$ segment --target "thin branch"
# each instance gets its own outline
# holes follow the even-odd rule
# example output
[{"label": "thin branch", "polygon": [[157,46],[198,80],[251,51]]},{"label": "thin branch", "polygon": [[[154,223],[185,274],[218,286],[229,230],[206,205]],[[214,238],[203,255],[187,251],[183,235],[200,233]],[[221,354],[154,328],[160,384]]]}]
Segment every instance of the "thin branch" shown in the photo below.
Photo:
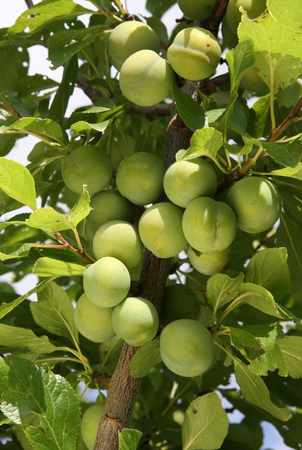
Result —
[{"label": "thin branch", "polygon": [[30,8],[34,6],[33,1],[31,0],[25,0],[25,2],[28,8]]},{"label": "thin branch", "polygon": [[288,127],[298,119],[299,121],[299,113],[302,107],[302,96],[301,96],[298,101],[297,103],[292,110],[285,120],[274,130],[267,140],[269,142],[275,142],[283,133]]},{"label": "thin branch", "polygon": [[217,37],[219,26],[225,14],[226,9],[230,0],[220,0],[213,14],[210,18],[203,22],[203,27],[210,31]]}]

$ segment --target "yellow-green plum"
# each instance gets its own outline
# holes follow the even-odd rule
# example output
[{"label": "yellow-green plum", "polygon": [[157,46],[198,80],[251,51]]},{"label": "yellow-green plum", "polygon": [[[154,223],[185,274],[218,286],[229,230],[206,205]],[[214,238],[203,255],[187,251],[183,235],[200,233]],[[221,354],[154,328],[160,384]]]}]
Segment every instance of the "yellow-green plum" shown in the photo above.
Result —
[{"label": "yellow-green plum", "polygon": [[126,21],[116,26],[109,36],[108,49],[111,60],[116,69],[120,70],[125,60],[133,54],[141,50],[148,49],[159,53],[160,47],[159,40],[154,30],[148,25],[138,21]]},{"label": "yellow-green plum", "polygon": [[161,202],[163,203],[158,203],[147,209],[140,218],[138,229],[141,240],[146,248],[159,258],[169,258],[178,254],[186,247],[187,242],[182,230],[182,222],[183,210],[177,206],[171,203]]},{"label": "yellow-green plum", "polygon": [[163,193],[163,179],[166,169],[162,161],[151,153],[143,152],[139,152],[133,154],[122,161],[118,168],[116,176],[116,182],[117,188],[121,194],[133,203],[137,205],[146,205],[155,202]]},{"label": "yellow-green plum", "polygon": [[196,27],[190,27],[182,30],[177,34],[173,42],[168,49],[167,53],[167,57],[174,71],[180,76],[186,79],[193,80],[199,80],[204,79],[214,74],[221,57],[221,49],[215,36],[209,31],[205,29]]},{"label": "yellow-green plum", "polygon": [[187,249],[187,253],[189,258],[190,264],[199,272],[205,275],[211,276],[215,274],[223,271],[228,265],[231,259],[232,255],[232,250],[231,246],[221,251],[215,252],[205,253],[195,252],[193,248],[189,245]]},{"label": "yellow-green plum", "polygon": [[212,363],[214,358],[214,344],[212,336],[205,326],[200,322],[189,319],[182,319],[169,323],[163,330],[160,337],[160,351],[163,362],[171,371],[178,375],[186,377],[195,377],[201,375],[208,370]]},{"label": "yellow-green plum", "polygon": [[242,15],[239,9],[241,5],[246,12],[249,18],[253,19],[257,17],[263,13],[266,8],[266,0],[230,0],[226,12],[226,18],[228,22],[229,26],[233,33],[237,34],[237,29],[239,24],[241,20]]},{"label": "yellow-green plum", "polygon": [[242,179],[234,184],[229,191],[226,200],[235,212],[237,219],[238,228],[248,233],[257,233],[270,230],[280,216],[281,208],[279,195],[272,183],[264,178],[260,177],[249,176]]},{"label": "yellow-green plum", "polygon": [[114,308],[102,308],[96,305],[89,300],[86,294],[83,294],[79,299],[76,305],[74,316],[75,323],[78,330],[84,337],[93,342],[100,343],[112,339],[115,335],[111,320],[112,320],[112,315]]},{"label": "yellow-green plum", "polygon": [[169,96],[173,74],[173,72],[168,62],[162,58],[155,52],[151,50],[141,50],[131,55],[124,63],[121,69],[119,82],[122,93],[125,97],[136,105],[145,106],[151,106],[159,103]]},{"label": "yellow-green plum", "polygon": [[154,305],[149,301],[140,297],[129,297],[114,308],[112,319],[112,325],[117,335],[128,343],[129,345],[137,347],[142,345],[148,342],[154,338],[158,330],[159,322],[158,314]]},{"label": "yellow-green plum", "polygon": [[88,229],[89,235],[86,231],[85,234],[89,239],[93,237],[98,228],[102,225],[112,220],[122,220],[128,222],[133,223],[135,216],[135,207],[131,202],[122,196],[120,194],[117,190],[109,190],[100,192],[92,196],[90,204],[92,210],[86,218],[86,226]]},{"label": "yellow-green plum", "polygon": [[118,259],[123,262],[128,269],[131,269],[137,266],[140,262],[142,258],[143,250],[142,244],[137,231],[133,225],[125,221],[117,220],[113,220],[102,225],[95,233],[93,241],[93,252],[97,260],[108,255]]},{"label": "yellow-green plum", "polygon": [[115,306],[125,299],[130,289],[130,275],[125,265],[119,260],[113,257],[108,256],[102,258],[85,268],[83,276],[83,286],[85,293],[91,302],[97,305],[97,306],[107,308]]},{"label": "yellow-green plum", "polygon": [[191,202],[184,212],[182,224],[184,234],[189,244],[195,249],[201,252],[206,253],[221,251],[228,247],[233,241],[236,235],[236,217],[234,212],[228,204],[222,202],[218,202],[208,197],[200,197]]},{"label": "yellow-green plum", "polygon": [[181,10],[184,14],[186,16],[195,20],[202,20],[206,19],[211,16],[215,7],[217,4],[218,0],[177,0],[178,5]]},{"label": "yellow-green plum", "polygon": [[197,296],[194,291],[185,285],[179,284],[174,284],[166,287],[162,306],[160,313],[159,320],[160,318],[160,324],[164,326],[171,322],[181,319],[190,319],[195,320],[199,318],[201,309],[201,305],[199,300]]},{"label": "yellow-green plum", "polygon": [[240,83],[240,87],[248,91],[254,92],[255,94],[260,95],[266,95],[269,91],[269,89],[265,82],[261,79],[258,73],[259,73],[259,69],[256,67],[252,67],[248,69],[243,73]]},{"label": "yellow-green plum", "polygon": [[216,191],[217,185],[217,178],[214,169],[204,160],[198,158],[188,161],[178,161],[171,165],[166,172],[164,178],[164,189],[167,196],[171,202],[185,209],[193,199],[203,196],[212,197]]},{"label": "yellow-green plum", "polygon": [[62,166],[62,176],[65,183],[70,190],[78,194],[82,192],[84,183],[86,185],[90,196],[102,190],[110,182],[112,175],[112,167],[110,159],[104,150],[95,146],[88,145],[79,147],[63,159]]},{"label": "yellow-green plum", "polygon": [[95,403],[87,409],[84,413],[82,418],[80,427],[83,440],[88,450],[93,450],[93,449],[97,434],[98,426],[101,419],[104,407],[104,403]]}]

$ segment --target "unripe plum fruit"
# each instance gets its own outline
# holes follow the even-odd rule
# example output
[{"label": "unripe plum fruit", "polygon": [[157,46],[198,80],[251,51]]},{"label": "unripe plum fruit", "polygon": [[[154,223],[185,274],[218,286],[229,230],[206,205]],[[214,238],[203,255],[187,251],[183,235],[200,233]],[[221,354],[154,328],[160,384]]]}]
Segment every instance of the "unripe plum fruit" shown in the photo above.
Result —
[{"label": "unripe plum fruit", "polygon": [[160,47],[159,40],[154,30],[148,25],[138,21],[127,21],[116,26],[110,35],[108,43],[108,49],[111,60],[116,69],[120,70],[125,60],[133,54],[141,50],[147,49],[152,50],[157,53],[159,53]]},{"label": "unripe plum fruit", "polygon": [[100,343],[112,339],[115,335],[115,333],[111,321],[114,308],[102,308],[96,305],[89,300],[86,294],[83,294],[79,299],[76,305],[74,317],[76,327],[81,334],[92,342]]},{"label": "unripe plum fruit", "polygon": [[107,308],[115,306],[125,299],[129,291],[131,279],[127,268],[121,261],[113,257],[108,256],[100,259],[86,268],[83,275],[83,287],[86,294],[90,301],[100,307]]},{"label": "unripe plum fruit", "polygon": [[83,185],[86,184],[89,194],[92,195],[102,190],[110,182],[112,175],[112,165],[109,157],[104,150],[95,146],[88,145],[79,147],[63,159],[62,166],[62,176],[65,183],[71,191],[80,194],[83,190]]},{"label": "unripe plum fruit", "polygon": [[182,12],[189,18],[196,20],[202,20],[206,19],[210,17],[218,1],[219,0],[177,0],[178,5]]},{"label": "unripe plum fruit", "polygon": [[131,269],[137,266],[140,262],[142,258],[143,250],[142,244],[137,231],[133,225],[127,222],[119,220],[114,220],[103,224],[96,232],[93,241],[93,252],[97,260],[108,255],[118,259],[123,262],[128,269]]},{"label": "unripe plum fruit", "polygon": [[135,207],[131,202],[122,196],[120,194],[117,190],[109,190],[96,193],[91,199],[90,205],[93,209],[86,218],[86,224],[85,235],[87,238],[92,240],[95,233],[100,226],[112,220],[122,220],[128,222],[133,222],[135,217]]},{"label": "unripe plum fruit", "polygon": [[81,422],[81,432],[83,440],[88,450],[93,450],[94,445],[97,435],[98,428],[102,415],[104,407],[104,403],[96,403],[91,406],[87,408],[83,415]]},{"label": "unripe plum fruit", "polygon": [[186,247],[187,243],[186,239],[182,230],[182,222],[183,210],[172,203],[161,202],[154,205],[146,210],[141,217],[139,223],[139,234],[144,246],[159,258],[169,258],[178,254]]},{"label": "unripe plum fruit", "polygon": [[189,245],[187,249],[187,253],[189,258],[190,264],[199,272],[205,275],[211,276],[217,273],[221,272],[226,268],[230,261],[232,256],[232,251],[231,246],[221,251],[216,252],[204,253],[196,254],[193,248]]},{"label": "unripe plum fruit", "polygon": [[122,161],[118,168],[116,176],[116,184],[121,195],[125,197],[133,203],[137,205],[146,205],[155,202],[163,193],[163,179],[166,169],[162,161],[151,153],[145,152],[139,152],[133,154]]},{"label": "unripe plum fruit", "polygon": [[199,300],[197,296],[194,291],[185,285],[179,284],[174,284],[166,287],[162,306],[160,313],[160,324],[164,326],[173,321],[181,319],[190,319],[195,320],[199,318],[201,309],[201,305]]},{"label": "unripe plum fruit", "polygon": [[158,330],[159,322],[158,314],[154,305],[149,301],[140,297],[129,297],[114,308],[112,319],[112,325],[117,335],[128,343],[129,345],[138,347],[148,342],[154,338]]},{"label": "unripe plum fruit", "polygon": [[269,89],[265,82],[260,78],[259,73],[258,75],[259,69],[256,67],[252,67],[248,69],[243,73],[240,83],[240,87],[249,91],[251,91],[258,95],[266,95],[269,91]]},{"label": "unripe plum fruit", "polygon": [[171,165],[166,172],[164,178],[164,189],[167,196],[171,202],[185,209],[193,199],[203,196],[212,197],[216,191],[217,185],[217,178],[214,170],[209,163],[201,159],[197,158],[189,161],[178,161]]},{"label": "unripe plum fruit", "polygon": [[202,80],[214,74],[221,57],[221,49],[215,36],[209,31],[205,29],[196,27],[190,27],[182,30],[177,34],[173,42],[168,49],[167,53],[167,57],[174,71],[180,76],[186,79],[193,80]]},{"label": "unripe plum fruit", "polygon": [[248,233],[257,233],[270,230],[280,216],[281,208],[279,195],[272,183],[261,177],[251,176],[253,177],[246,177],[235,183],[229,190],[226,200],[235,212],[237,219],[238,228]]},{"label": "unripe plum fruit", "polygon": [[214,357],[214,344],[212,336],[205,326],[200,322],[188,319],[182,319],[169,323],[163,330],[160,337],[160,351],[163,362],[171,371],[178,375],[186,377],[195,377],[204,373],[212,364]]},{"label": "unripe plum fruit", "polygon": [[231,49],[235,47],[238,43],[238,38],[237,34],[232,31],[226,19],[225,15],[222,21],[222,26],[221,30],[223,39],[222,48],[222,49],[227,48]]},{"label": "unripe plum fruit", "polygon": [[151,106],[161,102],[170,94],[173,72],[169,64],[155,52],[151,50],[141,50],[131,55],[124,63],[121,69],[119,82],[122,93],[126,98],[137,105],[144,106]]},{"label": "unripe plum fruit", "polygon": [[266,0],[230,0],[230,1],[227,7],[226,14],[226,18],[228,22],[229,26],[233,33],[237,34],[237,29],[240,22],[242,14],[239,10],[240,6],[247,12],[248,18],[253,19],[259,16],[263,13],[266,8]]},{"label": "unripe plum fruit", "polygon": [[184,234],[187,240],[192,247],[200,252],[207,253],[221,251],[228,247],[233,241],[236,235],[236,217],[230,206],[225,203],[216,201],[207,197],[200,197],[191,202],[184,212],[182,225]]}]

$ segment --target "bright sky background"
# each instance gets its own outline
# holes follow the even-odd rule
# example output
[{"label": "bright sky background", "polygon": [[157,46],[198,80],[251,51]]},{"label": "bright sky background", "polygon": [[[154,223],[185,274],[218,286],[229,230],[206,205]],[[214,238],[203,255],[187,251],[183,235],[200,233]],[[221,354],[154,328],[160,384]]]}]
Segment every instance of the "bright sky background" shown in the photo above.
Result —
[{"label": "bright sky background", "polygon": [[[50,69],[50,63],[47,59],[47,50],[41,46],[36,46],[29,49],[30,55],[29,75],[33,75],[39,73],[47,76],[59,82],[62,76],[62,67],[54,71]],[[23,0],[0,0],[0,28],[10,27],[26,8],[26,2]],[[40,141],[32,136],[17,140],[15,148],[7,156],[7,158],[18,161],[25,165],[28,163],[27,156],[35,144]],[[265,432],[265,436],[263,445],[260,449],[290,450],[290,447],[284,445],[283,440],[276,429],[272,425],[267,422],[262,423]],[[81,90],[77,88],[68,105],[67,116],[75,109],[90,103],[89,99]],[[164,15],[162,19],[166,26],[169,34],[175,25],[175,19],[183,16],[178,6],[174,6]],[[35,275],[28,275],[24,280],[14,285],[16,291],[21,295],[33,288],[35,286],[37,278]],[[151,16],[144,6],[146,1],[138,0],[127,0],[129,12],[146,16]],[[94,8],[87,0],[73,0],[77,3],[90,9]],[[11,278],[9,274],[0,277],[0,281],[10,282]],[[232,418],[234,422],[240,422],[242,416],[238,414]],[[88,24],[88,17],[81,16],[81,20]],[[1,217],[1,221],[4,221],[5,217]],[[37,4],[37,0],[32,3]]]}]

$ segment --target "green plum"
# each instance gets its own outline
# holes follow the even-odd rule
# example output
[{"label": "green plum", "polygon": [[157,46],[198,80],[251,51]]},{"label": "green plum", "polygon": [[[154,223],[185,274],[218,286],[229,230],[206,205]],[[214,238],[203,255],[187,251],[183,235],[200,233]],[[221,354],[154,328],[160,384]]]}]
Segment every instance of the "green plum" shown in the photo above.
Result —
[{"label": "green plum", "polygon": [[236,217],[230,206],[225,203],[216,201],[207,197],[200,197],[191,202],[184,212],[182,225],[184,234],[187,240],[192,247],[200,252],[207,253],[220,251],[226,249],[233,241],[236,235]]},{"label": "green plum", "polygon": [[129,272],[125,265],[119,260],[113,257],[108,256],[102,258],[85,268],[83,276],[83,287],[86,294],[90,301],[97,305],[97,306],[107,308],[115,306],[123,300],[124,300],[129,291],[131,281]]},{"label": "green plum", "polygon": [[248,233],[258,233],[271,229],[280,216],[281,208],[279,195],[275,188],[271,182],[261,177],[252,176],[248,176],[235,183],[229,190],[226,200],[235,212],[237,219],[238,228]]},{"label": "green plum", "polygon": [[219,0],[177,0],[178,5],[181,10],[184,14],[186,16],[192,19],[197,20],[203,20],[209,18],[212,14]]},{"label": "green plum", "polygon": [[203,196],[212,197],[216,191],[217,185],[217,178],[214,169],[204,160],[198,158],[188,161],[178,161],[171,165],[166,172],[164,178],[164,189],[167,196],[171,202],[185,209],[193,199]]},{"label": "green plum", "polygon": [[260,96],[265,95],[269,92],[269,89],[265,82],[261,79],[258,73],[259,73],[259,69],[256,67],[251,67],[244,72],[241,79],[240,86],[242,88],[246,90],[254,92],[255,94]]},{"label": "green plum", "polygon": [[223,250],[216,252],[205,253],[195,252],[193,248],[189,245],[187,249],[187,253],[189,258],[190,264],[199,272],[205,275],[211,276],[217,273],[221,272],[226,268],[230,261],[232,256],[232,251],[231,246]]},{"label": "green plum", "polygon": [[149,301],[140,297],[129,297],[114,308],[112,319],[112,325],[117,335],[128,343],[129,345],[138,347],[148,342],[154,338],[158,330],[159,320],[157,311],[154,305]]},{"label": "green plum", "polygon": [[143,250],[142,244],[137,231],[133,225],[125,221],[117,220],[113,220],[102,225],[95,233],[93,241],[93,252],[97,260],[108,255],[118,259],[123,262],[128,269],[131,269],[137,266],[140,262],[142,258]]},{"label": "green plum", "polygon": [[225,15],[222,21],[222,26],[221,30],[223,39],[222,45],[222,49],[226,48],[231,49],[235,47],[238,43],[238,36],[231,30]]},{"label": "green plum", "polygon": [[83,294],[77,302],[75,310],[74,318],[77,329],[86,338],[93,342],[99,343],[104,342],[113,338],[115,334],[111,321],[114,308],[102,308],[96,305],[89,300],[86,294]]},{"label": "green plum", "polygon": [[239,9],[241,5],[246,12],[249,18],[253,19],[259,16],[263,13],[266,8],[266,0],[230,0],[227,7],[226,14],[226,19],[228,22],[231,31],[235,34],[237,34],[237,29],[239,24],[241,20],[242,15]]},{"label": "green plum", "polygon": [[83,440],[88,450],[93,450],[94,444],[96,439],[99,423],[101,419],[104,407],[104,403],[95,403],[87,409],[84,413],[82,418],[80,427]]},{"label": "green plum", "polygon": [[121,195],[125,197],[133,203],[137,205],[146,205],[154,202],[164,193],[163,188],[163,179],[166,169],[162,161],[151,153],[143,152],[139,152],[133,154],[122,161],[118,168],[116,176],[116,185]]},{"label": "green plum", "polygon": [[169,64],[155,52],[151,50],[141,50],[131,55],[124,63],[121,69],[119,82],[121,91],[125,97],[136,105],[145,106],[152,106],[164,100],[170,94],[173,72]]},{"label": "green plum", "polygon": [[159,258],[169,258],[178,254],[186,247],[187,242],[182,230],[182,222],[183,210],[172,203],[161,202],[154,205],[146,210],[141,217],[139,223],[139,234],[144,246]]},{"label": "green plum", "polygon": [[169,323],[179,319],[198,319],[200,315],[201,306],[198,298],[195,292],[186,285],[178,284],[174,284],[166,287],[162,307],[160,313],[160,324],[165,326]]},{"label": "green plum", "polygon": [[125,60],[133,54],[141,50],[148,49],[159,53],[160,47],[159,40],[154,30],[148,25],[138,21],[126,21],[116,26],[109,36],[108,49],[111,60],[116,69],[120,70]]},{"label": "green plum", "polygon": [[131,202],[119,194],[119,192],[115,190],[109,190],[100,192],[92,196],[90,205],[93,209],[86,218],[85,229],[85,236],[90,240],[92,240],[95,233],[100,226],[112,220],[121,220],[132,223],[135,218],[135,207]]},{"label": "green plum", "polygon": [[62,174],[63,180],[70,190],[78,194],[80,194],[83,190],[83,184],[87,185],[87,189],[90,195],[92,195],[102,190],[110,181],[112,177],[112,167],[110,159],[104,150],[95,146],[88,145],[79,147],[63,159],[62,166]]},{"label": "green plum", "polygon": [[205,326],[200,322],[189,319],[181,319],[170,323],[163,330],[160,337],[160,351],[163,362],[171,371],[178,375],[186,377],[195,377],[203,374],[212,364],[214,357],[214,344],[212,336]]},{"label": "green plum", "polygon": [[221,49],[215,36],[209,31],[205,29],[196,27],[190,27],[182,30],[177,34],[173,42],[168,49],[167,53],[167,57],[174,71],[180,76],[186,79],[193,80],[201,80],[209,77],[214,74],[221,57]]}]

